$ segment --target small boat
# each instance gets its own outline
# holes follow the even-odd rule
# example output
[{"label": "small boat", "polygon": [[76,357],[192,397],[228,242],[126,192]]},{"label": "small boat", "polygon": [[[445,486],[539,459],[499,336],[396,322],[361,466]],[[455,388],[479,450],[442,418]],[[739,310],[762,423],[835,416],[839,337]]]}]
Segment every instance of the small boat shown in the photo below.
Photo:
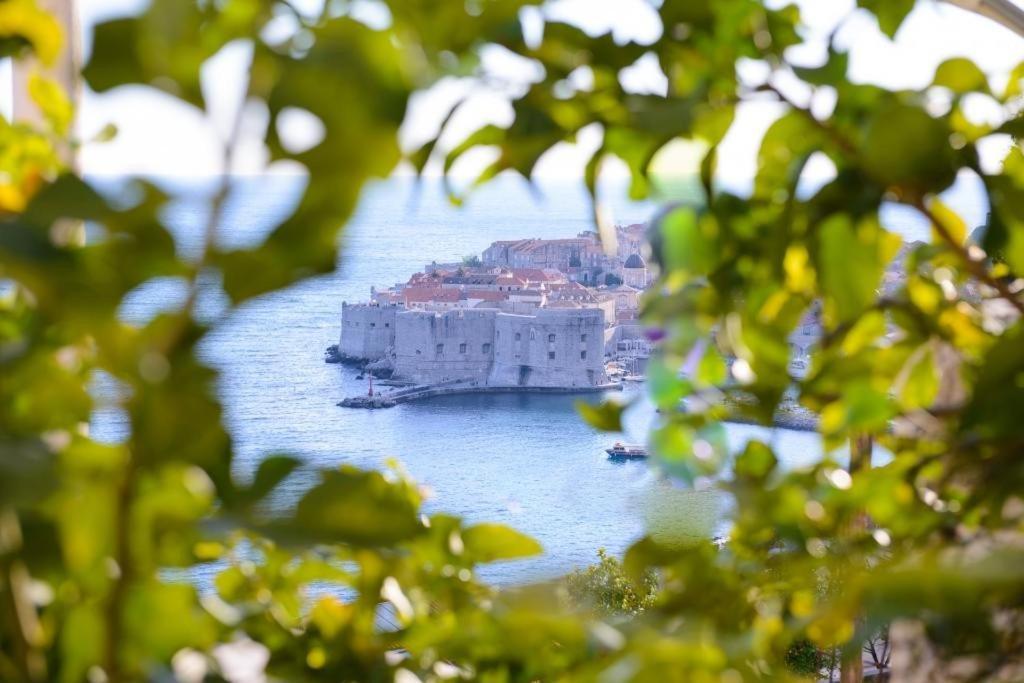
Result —
[{"label": "small boat", "polygon": [[606,449],[606,453],[612,458],[635,459],[648,458],[648,453],[645,447],[635,445],[631,445],[617,442],[610,448]]}]

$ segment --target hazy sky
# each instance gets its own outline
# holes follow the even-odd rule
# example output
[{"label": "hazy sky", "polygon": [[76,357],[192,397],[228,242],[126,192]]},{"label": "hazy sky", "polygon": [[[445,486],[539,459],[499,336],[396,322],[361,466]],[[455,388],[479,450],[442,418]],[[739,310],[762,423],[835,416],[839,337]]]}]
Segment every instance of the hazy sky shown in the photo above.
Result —
[{"label": "hazy sky", "polygon": [[[204,75],[218,86],[207,89],[215,120],[212,126],[196,112],[168,97],[138,88],[125,88],[106,95],[85,94],[81,108],[79,130],[85,140],[111,121],[121,131],[115,142],[87,146],[80,157],[84,171],[95,173],[140,173],[194,175],[219,173],[218,134],[239,99],[238,70],[245,64],[246,51],[236,49],[217,56]],[[851,75],[855,80],[895,86],[922,86],[929,82],[938,63],[951,56],[969,56],[993,77],[1002,78],[1024,57],[1024,40],[990,21],[934,0],[921,0],[893,42],[881,35],[870,16],[858,12],[844,21],[837,40],[851,51]],[[653,40],[659,29],[654,11],[646,0],[558,0],[550,5],[549,16],[574,21],[590,32],[613,30],[618,39]],[[778,110],[766,103],[747,106],[740,115],[721,153],[721,170],[728,177],[749,177],[760,136]],[[813,64],[822,57],[825,38],[851,10],[855,0],[798,0],[810,30],[811,44],[794,52],[792,57]],[[432,134],[447,105],[466,92],[466,84],[453,80],[440,84],[435,91],[417,98],[403,137],[410,145]],[[564,146],[543,159],[539,172],[549,176],[579,175],[587,151],[596,145],[595,131],[588,131],[575,148]],[[506,122],[511,114],[501,95],[479,92],[456,122],[463,131],[484,121]],[[266,119],[255,109],[247,119],[248,141],[237,158],[235,172],[257,172],[263,170],[266,156],[258,140]],[[97,20],[137,11],[145,0],[79,0],[85,34]],[[529,67],[497,49],[484,60],[488,69],[517,79],[530,75]],[[664,86],[656,69],[641,63],[627,74],[629,88],[655,91]],[[298,147],[316,140],[318,126],[296,115],[284,132]],[[980,101],[973,114],[982,119],[989,111]],[[759,70],[753,66],[743,71],[751,79],[759,78]],[[998,150],[988,150],[990,160],[998,157]],[[317,0],[305,0],[297,4],[315,4]],[[828,102],[815,102],[814,106],[828,106]]]}]

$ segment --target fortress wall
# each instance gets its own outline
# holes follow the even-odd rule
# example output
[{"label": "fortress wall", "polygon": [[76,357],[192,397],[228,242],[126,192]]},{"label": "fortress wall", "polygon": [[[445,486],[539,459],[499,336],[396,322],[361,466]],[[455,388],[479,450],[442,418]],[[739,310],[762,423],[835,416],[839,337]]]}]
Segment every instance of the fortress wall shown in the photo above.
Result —
[{"label": "fortress wall", "polygon": [[617,350],[617,345],[619,341],[631,339],[644,339],[643,326],[638,324],[622,324],[608,329],[604,331],[605,345],[604,352],[608,354],[614,354]]},{"label": "fortress wall", "polygon": [[599,309],[538,309],[535,316],[498,315],[495,325],[496,341],[495,361],[488,383],[497,386],[529,386],[552,387],[592,386],[606,383],[607,379],[604,370],[604,313]]},{"label": "fortress wall", "polygon": [[392,305],[352,304],[343,303],[339,352],[344,356],[361,359],[374,360],[385,357],[389,349],[395,345],[396,335],[396,317],[400,308]]},{"label": "fortress wall", "polygon": [[439,314],[427,311],[403,311],[396,319],[395,376],[422,384],[435,384],[452,380],[475,381],[485,385],[494,357],[494,328],[497,311],[488,309],[446,311]]}]

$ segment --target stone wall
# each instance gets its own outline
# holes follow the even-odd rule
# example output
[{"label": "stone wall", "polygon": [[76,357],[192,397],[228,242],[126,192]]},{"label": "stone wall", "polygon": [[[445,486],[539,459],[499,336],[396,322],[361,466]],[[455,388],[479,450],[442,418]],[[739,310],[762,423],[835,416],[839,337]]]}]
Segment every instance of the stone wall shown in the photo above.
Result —
[{"label": "stone wall", "polygon": [[489,309],[473,309],[437,313],[426,311],[404,311],[397,316],[395,355],[395,377],[423,384],[435,384],[456,380],[486,382],[493,358],[494,324],[497,311]]},{"label": "stone wall", "polygon": [[618,342],[631,339],[646,339],[643,326],[638,324],[622,324],[609,328],[604,331],[604,352],[610,355],[615,354]]},{"label": "stone wall", "polygon": [[396,316],[403,309],[395,305],[369,304],[351,304],[343,303],[339,352],[342,357],[350,359],[377,360],[386,356],[395,344],[396,334]]},{"label": "stone wall", "polygon": [[593,387],[608,382],[604,370],[604,315],[600,309],[539,309],[532,315],[515,315],[492,309],[474,309],[441,313],[409,311],[399,313],[396,320],[395,377],[426,385],[457,381],[476,383],[480,386],[511,387]]},{"label": "stone wall", "polygon": [[495,386],[586,387],[607,383],[607,378],[604,371],[604,313],[599,309],[538,309],[534,316],[499,315],[496,322],[494,367],[488,381]]}]

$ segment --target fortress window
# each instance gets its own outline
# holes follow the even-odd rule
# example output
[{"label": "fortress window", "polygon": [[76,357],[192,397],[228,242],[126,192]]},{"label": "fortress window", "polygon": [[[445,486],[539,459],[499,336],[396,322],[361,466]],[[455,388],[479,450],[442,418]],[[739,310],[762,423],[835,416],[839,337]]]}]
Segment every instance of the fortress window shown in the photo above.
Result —
[{"label": "fortress window", "polygon": [[377,323],[371,322],[370,325],[371,328],[375,328],[376,324]]},{"label": "fortress window", "polygon": [[388,323],[384,323],[384,327],[387,328],[391,327],[390,326],[390,324]]},{"label": "fortress window", "polygon": [[444,349],[444,345],[442,344],[437,344],[436,347],[436,354],[439,355],[443,354]]},{"label": "fortress window", "polygon": [[467,351],[467,344],[465,343],[461,343],[460,345],[459,352],[464,355]]},{"label": "fortress window", "polygon": [[580,356],[581,360],[586,360],[587,356],[587,351],[584,350],[580,352]]},{"label": "fortress window", "polygon": [[556,335],[554,334],[549,334],[548,337],[548,342],[550,343],[554,343],[555,341]]},{"label": "fortress window", "polygon": [[416,351],[416,355],[421,355],[421,350],[417,349]]},{"label": "fortress window", "polygon": [[515,332],[515,339],[516,341],[520,341],[521,339],[521,333],[517,332],[516,334]]},{"label": "fortress window", "polygon": [[491,353],[491,344],[489,343],[484,343],[482,346],[482,353],[486,355]]},{"label": "fortress window", "polygon": [[587,340],[587,334],[583,333],[585,334],[581,334],[580,341],[582,342],[586,342]]},{"label": "fortress window", "polygon": [[548,354],[548,358],[552,360],[555,359],[555,353],[554,351],[550,351]]}]

